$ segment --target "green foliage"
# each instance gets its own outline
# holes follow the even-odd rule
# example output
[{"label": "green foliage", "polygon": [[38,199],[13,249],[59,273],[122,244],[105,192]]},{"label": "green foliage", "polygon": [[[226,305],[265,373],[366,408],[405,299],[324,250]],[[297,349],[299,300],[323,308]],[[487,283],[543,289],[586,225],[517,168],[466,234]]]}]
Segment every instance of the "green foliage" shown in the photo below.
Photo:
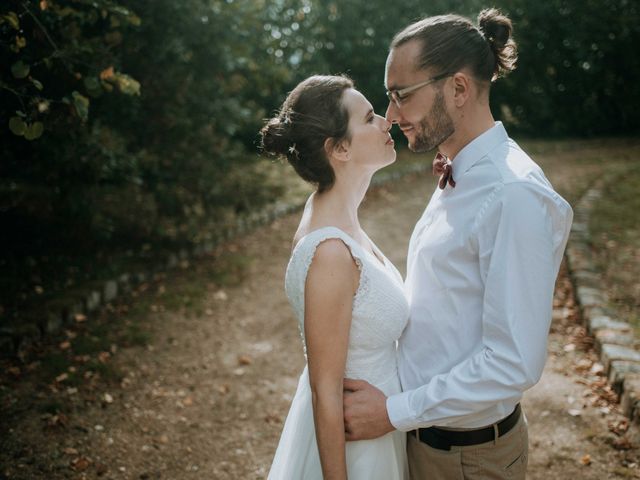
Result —
[{"label": "green foliage", "polygon": [[640,41],[640,5],[636,2],[624,0],[551,0],[537,3],[521,0],[497,1],[512,17],[520,52],[517,71],[494,86],[493,105],[498,112],[506,112],[514,130],[537,136],[578,135],[638,133],[640,122],[640,110],[631,106],[640,104],[640,91],[637,87],[640,77],[640,57],[634,53]]},{"label": "green foliage", "polygon": [[[12,109],[22,113],[29,125],[38,125],[37,131],[55,129],[58,124],[72,122],[74,116],[83,121],[87,119],[89,102],[81,92],[90,92],[85,79],[89,76],[97,77],[105,68],[111,68],[115,59],[114,50],[122,41],[122,32],[141,21],[132,12],[108,0],[80,1],[70,3],[52,0],[32,1],[9,0],[2,5],[0,15],[0,56],[3,65],[11,65],[9,71],[0,71],[0,87],[7,102],[2,105],[3,115]],[[32,132],[24,135],[24,139],[31,140],[40,137]],[[99,82],[91,86],[93,93],[103,89]],[[124,94],[133,94],[135,89],[119,89]],[[64,105],[72,103],[76,109],[70,110]]]},{"label": "green foliage", "polygon": [[[114,250],[143,255],[148,250],[202,242],[216,237],[233,219],[277,199],[283,189],[256,153],[257,133],[264,120],[273,113],[296,82],[313,73],[348,73],[381,114],[386,108],[383,80],[388,43],[397,31],[419,17],[452,11],[473,17],[486,5],[478,0],[406,0],[392,4],[378,0],[348,2],[309,0],[6,0],[0,3],[0,210],[4,244],[0,257],[4,278],[0,278],[0,305],[9,310],[36,296],[35,286],[50,284],[49,292],[96,275],[97,266],[80,258],[109,258]],[[640,21],[637,3],[624,0],[552,0],[537,3],[500,0],[495,3],[513,18],[520,51],[518,70],[492,87],[493,110],[513,131],[540,136],[638,133],[639,109],[640,57],[632,53],[640,41]]]}]

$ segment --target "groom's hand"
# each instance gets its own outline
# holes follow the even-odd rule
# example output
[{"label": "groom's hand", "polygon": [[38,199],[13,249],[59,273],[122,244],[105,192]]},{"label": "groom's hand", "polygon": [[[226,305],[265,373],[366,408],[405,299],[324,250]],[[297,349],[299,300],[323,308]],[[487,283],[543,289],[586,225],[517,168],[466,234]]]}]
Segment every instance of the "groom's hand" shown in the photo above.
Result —
[{"label": "groom's hand", "polygon": [[386,406],[386,397],[383,392],[365,381],[360,380],[344,379],[343,388],[344,388],[343,397],[345,432],[346,441],[373,439],[395,430],[388,417]]}]

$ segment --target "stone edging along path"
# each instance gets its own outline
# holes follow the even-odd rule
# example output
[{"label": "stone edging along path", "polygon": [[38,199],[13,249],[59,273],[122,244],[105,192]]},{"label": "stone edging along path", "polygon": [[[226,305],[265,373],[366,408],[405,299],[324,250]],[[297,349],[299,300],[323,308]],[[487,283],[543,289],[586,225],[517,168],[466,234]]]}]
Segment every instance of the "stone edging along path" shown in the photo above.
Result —
[{"label": "stone edging along path", "polygon": [[593,206],[601,196],[601,188],[613,178],[609,176],[599,180],[579,201],[574,210],[574,219],[568,245],[565,254],[571,279],[574,286],[582,320],[590,335],[594,337],[595,343],[600,359],[610,383],[620,398],[621,410],[625,416],[640,425],[640,352],[636,347],[638,339],[634,337],[634,330],[630,324],[615,318],[608,307],[609,298],[602,286],[601,275],[593,260],[589,230],[589,218]]},{"label": "stone edging along path", "polygon": [[[134,272],[122,272],[117,277],[84,287],[74,287],[74,294],[70,296],[65,294],[65,298],[49,300],[38,309],[41,313],[36,320],[28,320],[12,325],[0,325],[0,357],[16,357],[24,359],[33,345],[40,340],[53,337],[65,327],[72,324],[79,319],[87,319],[99,309],[123,294],[129,293],[135,286],[151,279],[157,274],[176,268],[188,261],[212,252],[220,244],[243,235],[262,225],[266,225],[281,217],[300,209],[304,206],[304,201],[296,203],[278,202],[248,216],[240,218],[214,240],[206,242],[191,249],[185,249],[169,254],[161,264],[149,265],[143,270]],[[405,168],[388,172],[382,171],[373,178],[372,187],[378,187],[410,174],[420,173],[431,170],[431,162],[426,162],[408,164]]]}]

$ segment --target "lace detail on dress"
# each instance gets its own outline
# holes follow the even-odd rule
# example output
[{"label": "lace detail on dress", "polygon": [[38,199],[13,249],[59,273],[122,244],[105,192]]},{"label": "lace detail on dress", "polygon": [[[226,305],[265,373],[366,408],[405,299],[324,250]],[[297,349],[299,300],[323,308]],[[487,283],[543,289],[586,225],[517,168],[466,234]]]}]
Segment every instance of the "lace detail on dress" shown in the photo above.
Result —
[{"label": "lace detail on dress", "polygon": [[325,227],[314,231],[303,237],[295,247],[288,265],[285,280],[285,287],[288,298],[296,314],[306,356],[306,342],[304,336],[304,292],[307,273],[319,244],[326,240],[336,238],[342,240],[349,249],[360,271],[359,285],[355,294],[352,309],[352,317],[345,373],[346,377],[364,379],[373,384],[383,383],[396,374],[395,344],[406,324],[408,316],[408,306],[404,294],[401,276],[385,257],[385,265],[343,231],[335,227]]}]

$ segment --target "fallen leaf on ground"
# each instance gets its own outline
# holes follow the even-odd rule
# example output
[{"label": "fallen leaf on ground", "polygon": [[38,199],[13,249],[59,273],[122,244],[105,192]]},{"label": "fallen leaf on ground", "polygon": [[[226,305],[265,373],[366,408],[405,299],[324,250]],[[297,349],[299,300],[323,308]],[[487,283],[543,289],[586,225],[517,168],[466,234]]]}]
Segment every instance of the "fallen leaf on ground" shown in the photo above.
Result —
[{"label": "fallen leaf on ground", "polygon": [[80,472],[85,470],[89,467],[91,462],[90,461],[87,457],[78,457],[71,461],[71,468],[75,471],[76,471]]},{"label": "fallen leaf on ground", "polygon": [[252,363],[252,359],[247,355],[241,355],[238,357],[238,361],[239,365],[249,365]]},{"label": "fallen leaf on ground", "polygon": [[101,476],[108,472],[108,468],[106,464],[100,463],[96,463],[95,466],[97,475],[100,476]]},{"label": "fallen leaf on ground", "polygon": [[68,417],[61,413],[55,415],[47,416],[47,426],[50,427],[59,427],[57,426],[65,427],[68,423]]},{"label": "fallen leaf on ground", "polygon": [[604,374],[604,367],[601,363],[597,362],[595,363],[594,363],[590,370],[590,373],[594,375],[600,375]]},{"label": "fallen leaf on ground", "polygon": [[614,448],[618,450],[630,450],[634,448],[633,444],[628,437],[621,437],[617,439],[612,443],[613,448]]},{"label": "fallen leaf on ground", "polygon": [[584,372],[587,371],[592,368],[594,362],[589,359],[585,358],[579,361],[576,365],[576,370],[580,372]]},{"label": "fallen leaf on ground", "polygon": [[580,463],[583,465],[587,466],[591,464],[591,457],[589,454],[585,454],[580,460]]},{"label": "fallen leaf on ground", "polygon": [[626,417],[617,421],[609,422],[608,427],[610,431],[619,436],[627,432],[629,425],[629,421]]},{"label": "fallen leaf on ground", "polygon": [[281,421],[281,417],[278,414],[274,413],[268,413],[264,418],[265,422],[269,424],[280,424],[282,420]]}]

